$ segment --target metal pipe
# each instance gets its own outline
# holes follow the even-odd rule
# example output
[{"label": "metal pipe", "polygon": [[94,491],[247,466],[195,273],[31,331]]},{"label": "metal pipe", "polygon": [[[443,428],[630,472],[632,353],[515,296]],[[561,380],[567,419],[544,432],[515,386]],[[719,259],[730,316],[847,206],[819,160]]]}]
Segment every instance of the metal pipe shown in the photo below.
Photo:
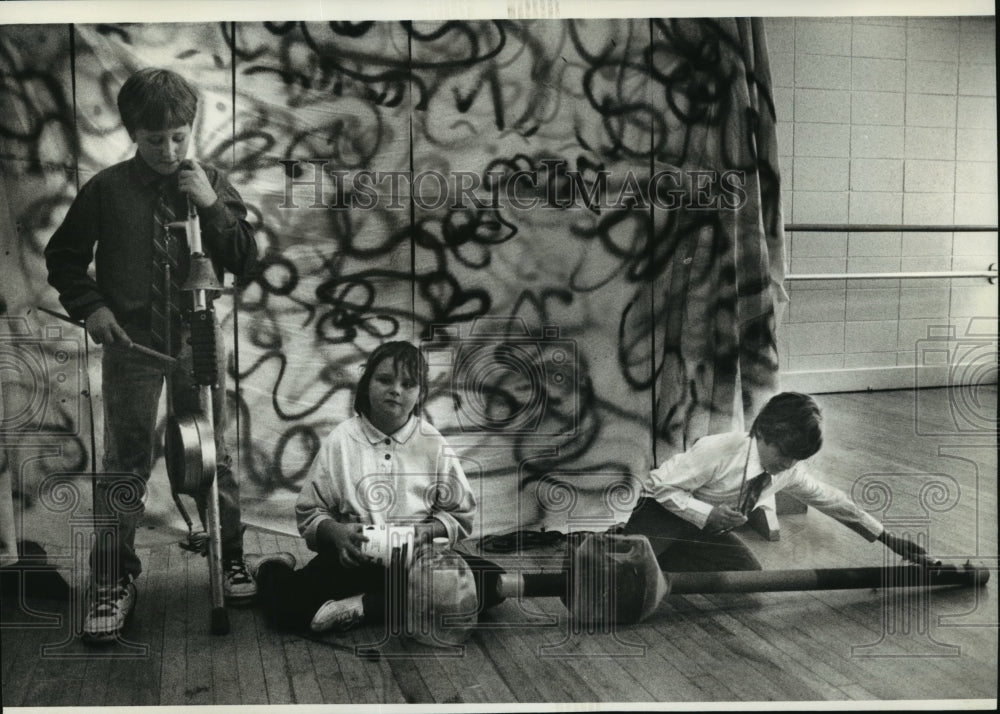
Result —
[{"label": "metal pipe", "polygon": [[784,279],[792,281],[801,280],[840,280],[863,279],[933,279],[984,278],[995,280],[998,276],[998,271],[994,268],[989,270],[969,271],[943,271],[921,272],[877,273],[828,273],[806,274],[794,274],[786,275]]},{"label": "metal pipe", "polygon": [[[221,518],[219,500],[217,464],[212,460],[210,470],[205,508],[209,542],[208,553],[211,602],[210,631],[216,635],[228,634],[230,630],[228,613],[225,607],[221,545]],[[207,263],[207,258],[204,254],[198,214],[192,199],[187,197],[187,237],[192,259],[192,274],[197,262]],[[215,423],[213,409],[213,398],[217,389],[217,383],[211,385],[199,384],[199,400],[203,416],[209,427],[208,432],[201,438],[211,440],[214,452]],[[193,295],[193,308],[192,319],[200,313],[207,313],[214,324],[214,316],[211,312],[212,298],[207,290],[200,286],[191,287]],[[192,344],[192,352],[201,346]]]},{"label": "metal pipe", "polygon": [[[989,582],[990,570],[966,563],[961,569],[949,563],[928,566],[908,565],[876,567],[699,572],[663,572],[669,594],[741,593],[882,588],[960,586],[980,586]],[[564,571],[505,573],[500,582],[500,592],[505,597],[523,596],[527,597],[566,596],[569,586],[568,574]]]},{"label": "metal pipe", "polygon": [[785,232],[997,232],[999,228],[995,225],[935,225],[921,224],[903,225],[881,224],[861,224],[789,223],[784,226]]},{"label": "metal pipe", "polygon": [[970,586],[985,584],[989,578],[989,570],[975,567],[968,563],[960,569],[953,565],[939,565],[928,567],[909,565],[878,567],[774,570],[761,571],[685,572],[666,573],[672,594],[696,593],[731,593],[854,589],[890,587],[929,587],[953,585]]}]

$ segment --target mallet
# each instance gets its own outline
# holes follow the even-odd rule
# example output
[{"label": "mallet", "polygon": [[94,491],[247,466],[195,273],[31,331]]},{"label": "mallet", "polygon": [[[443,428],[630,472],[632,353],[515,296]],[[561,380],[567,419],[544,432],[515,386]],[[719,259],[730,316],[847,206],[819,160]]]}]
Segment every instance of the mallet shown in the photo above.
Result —
[{"label": "mallet", "polygon": [[[171,366],[176,363],[176,359],[156,350],[134,343],[127,348],[144,355],[151,357]],[[37,306],[38,310],[58,319],[81,328],[85,327],[84,323],[73,319],[67,316],[41,306]]]}]

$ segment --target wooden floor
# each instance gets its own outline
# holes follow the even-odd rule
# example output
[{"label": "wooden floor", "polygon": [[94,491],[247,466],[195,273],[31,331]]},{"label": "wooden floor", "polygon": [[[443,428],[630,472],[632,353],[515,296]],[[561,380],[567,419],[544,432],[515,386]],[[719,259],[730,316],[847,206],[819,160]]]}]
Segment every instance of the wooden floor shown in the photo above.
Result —
[{"label": "wooden floor", "polygon": [[[88,649],[72,636],[82,604],[31,601],[33,614],[9,599],[4,602],[1,657],[4,706],[272,704],[340,703],[631,702],[995,699],[997,694],[996,435],[969,434],[929,436],[917,423],[912,391],[820,396],[826,415],[827,444],[817,461],[830,482],[849,490],[858,476],[891,484],[895,509],[885,513],[906,528],[927,533],[934,551],[950,559],[968,559],[992,570],[991,583],[981,589],[936,591],[891,598],[875,590],[727,595],[673,595],[645,623],[608,632],[573,632],[557,599],[508,601],[493,610],[458,655],[395,638],[379,643],[381,633],[370,628],[314,641],[270,630],[254,609],[230,609],[231,634],[219,638],[208,634],[208,574],[204,561],[173,546],[157,546],[142,553],[145,571],[139,582],[139,606],[122,642],[102,650]],[[767,569],[881,565],[884,551],[817,512],[782,516],[782,540],[768,543],[752,532],[744,535]],[[294,551],[303,562],[309,557],[301,540],[250,530],[245,538],[248,552]],[[937,501],[930,518],[919,508],[921,487],[942,477],[961,492],[952,502]],[[932,414],[947,415],[948,393],[939,389],[921,395]],[[378,661],[356,656],[355,647],[379,649]],[[984,396],[995,415],[996,390]]]}]

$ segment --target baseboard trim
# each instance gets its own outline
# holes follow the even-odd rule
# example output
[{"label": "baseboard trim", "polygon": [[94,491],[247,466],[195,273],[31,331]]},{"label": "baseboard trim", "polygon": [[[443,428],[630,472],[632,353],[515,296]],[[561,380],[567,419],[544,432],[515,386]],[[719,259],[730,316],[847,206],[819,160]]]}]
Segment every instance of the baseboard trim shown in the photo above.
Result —
[{"label": "baseboard trim", "polygon": [[780,376],[781,389],[785,391],[795,391],[814,394],[844,392],[910,389],[967,385],[973,382],[977,385],[997,383],[997,371],[993,370],[991,375],[982,375],[982,364],[973,362],[954,366],[938,365],[885,367],[783,372]]}]

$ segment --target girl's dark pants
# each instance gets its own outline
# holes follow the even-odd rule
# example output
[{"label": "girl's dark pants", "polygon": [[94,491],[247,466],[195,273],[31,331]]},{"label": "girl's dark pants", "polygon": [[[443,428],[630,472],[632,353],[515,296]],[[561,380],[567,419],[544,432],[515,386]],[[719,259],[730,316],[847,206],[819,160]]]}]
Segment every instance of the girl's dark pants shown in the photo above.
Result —
[{"label": "girl's dark pants", "polygon": [[[307,630],[317,610],[328,600],[345,598],[362,594],[366,623],[376,625],[391,621],[391,609],[405,602],[405,574],[395,575],[403,570],[374,565],[344,567],[337,556],[319,553],[301,569],[295,571],[281,561],[269,561],[262,564],[257,574],[258,599],[271,626],[288,630]],[[499,603],[497,583],[501,568],[477,556],[461,553],[473,573],[481,612]]]}]

